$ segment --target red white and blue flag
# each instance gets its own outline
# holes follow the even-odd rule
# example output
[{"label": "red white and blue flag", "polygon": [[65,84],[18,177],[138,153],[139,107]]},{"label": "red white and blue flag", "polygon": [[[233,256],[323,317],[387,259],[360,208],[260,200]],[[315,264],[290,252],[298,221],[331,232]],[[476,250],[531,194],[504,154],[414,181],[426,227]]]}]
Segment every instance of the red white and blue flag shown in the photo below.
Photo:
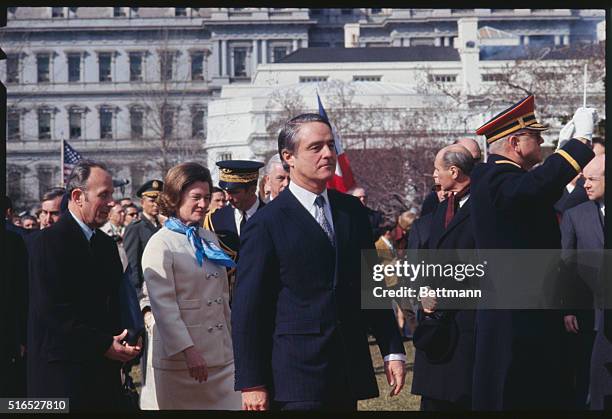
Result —
[{"label": "red white and blue flag", "polygon": [[73,169],[78,162],[82,160],[82,156],[65,141],[63,141],[63,166],[64,184],[66,184],[69,177]]},{"label": "red white and blue flag", "polygon": [[334,176],[327,184],[327,188],[337,190],[344,193],[348,192],[351,189],[357,185],[354,178],[347,155],[344,152],[341,142],[341,138],[336,129],[329,119],[317,92],[318,110],[319,115],[327,119],[332,127],[332,132],[335,142],[335,146],[337,157],[337,162]]}]

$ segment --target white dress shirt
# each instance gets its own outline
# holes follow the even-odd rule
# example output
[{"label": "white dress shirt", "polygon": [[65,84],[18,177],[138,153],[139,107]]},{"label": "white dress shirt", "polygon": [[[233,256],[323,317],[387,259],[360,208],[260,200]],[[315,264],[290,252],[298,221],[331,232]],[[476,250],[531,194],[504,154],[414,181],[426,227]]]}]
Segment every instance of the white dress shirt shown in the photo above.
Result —
[{"label": "white dress shirt", "polygon": [[[240,224],[242,220],[243,214],[242,216],[242,211],[238,210],[235,208],[233,208],[236,227],[239,236],[241,232],[240,229]],[[257,210],[259,206],[259,198],[257,198],[254,203],[246,212],[246,221],[247,221],[254,215]]]},{"label": "white dress shirt", "polygon": [[[290,182],[288,187],[290,191],[302,205],[312,216],[316,221],[316,209],[315,200],[318,195],[298,185],[294,182]],[[334,228],[330,202],[328,196],[326,188],[320,195],[324,197],[326,204],[324,207],[324,214],[332,229],[335,232]],[[390,354],[384,357],[385,362],[396,360],[406,361],[406,356],[403,354]]]},{"label": "white dress shirt", "polygon": [[69,210],[70,213],[82,230],[88,242],[89,242],[94,233],[94,230],[92,229],[84,223]]}]

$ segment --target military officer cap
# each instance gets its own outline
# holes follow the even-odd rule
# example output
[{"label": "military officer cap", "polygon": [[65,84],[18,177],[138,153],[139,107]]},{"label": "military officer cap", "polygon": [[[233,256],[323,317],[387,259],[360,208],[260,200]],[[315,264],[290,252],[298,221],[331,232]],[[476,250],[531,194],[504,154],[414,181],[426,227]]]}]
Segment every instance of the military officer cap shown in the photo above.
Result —
[{"label": "military officer cap", "polygon": [[219,185],[222,189],[229,190],[256,184],[259,176],[259,169],[265,165],[261,162],[244,160],[225,160],[215,163],[220,168]]},{"label": "military officer cap", "polygon": [[149,197],[156,198],[163,189],[163,182],[159,180],[150,180],[144,184],[137,190],[136,195],[140,198],[145,197]]},{"label": "military officer cap", "polygon": [[522,129],[537,131],[544,131],[548,130],[548,125],[540,124],[537,120],[534,113],[535,107],[534,96],[530,95],[500,113],[477,129],[476,135],[485,135],[488,145],[515,132]]}]

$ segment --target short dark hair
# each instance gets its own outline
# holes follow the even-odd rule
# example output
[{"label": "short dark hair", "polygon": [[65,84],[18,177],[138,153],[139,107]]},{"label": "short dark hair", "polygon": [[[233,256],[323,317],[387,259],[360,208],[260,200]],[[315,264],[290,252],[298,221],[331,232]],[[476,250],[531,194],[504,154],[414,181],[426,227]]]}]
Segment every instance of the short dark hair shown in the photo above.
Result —
[{"label": "short dark hair", "polygon": [[72,170],[66,183],[66,192],[68,195],[68,199],[71,199],[71,194],[73,190],[78,188],[83,190],[86,189],[86,184],[89,177],[91,173],[91,168],[98,168],[108,172],[107,167],[102,163],[91,160],[81,160],[75,166]]},{"label": "short dark hair", "polygon": [[216,193],[220,192],[224,193],[223,189],[220,188],[216,186],[213,186],[212,188],[211,195],[212,193]]},{"label": "short dark hair", "polygon": [[287,172],[289,168],[283,158],[282,151],[286,150],[292,153],[296,153],[297,145],[296,137],[302,125],[306,123],[317,122],[324,123],[332,130],[331,125],[327,118],[315,113],[305,113],[295,117],[286,122],[280,132],[278,138],[278,151],[282,164]]},{"label": "short dark hair", "polygon": [[211,190],[213,189],[211,175],[209,169],[196,162],[186,162],[171,168],[167,173],[164,179],[163,190],[159,196],[158,200],[162,214],[169,216],[176,216],[181,200],[181,195],[186,188],[197,181],[202,181],[208,183]]},{"label": "short dark hair", "polygon": [[37,218],[32,215],[28,214],[21,217],[22,223],[27,220],[31,220],[37,223],[39,223],[38,222]]},{"label": "short dark hair", "polygon": [[55,187],[45,192],[42,197],[41,202],[49,201],[57,198],[58,197],[62,197],[66,193],[66,189],[61,187]]},{"label": "short dark hair", "polygon": [[131,204],[123,205],[123,208],[127,210],[127,208],[135,208],[139,211],[140,211],[138,207],[138,206],[133,203],[129,203]]},{"label": "short dark hair", "polygon": [[603,137],[592,137],[592,144],[599,144],[605,148],[605,141]]}]

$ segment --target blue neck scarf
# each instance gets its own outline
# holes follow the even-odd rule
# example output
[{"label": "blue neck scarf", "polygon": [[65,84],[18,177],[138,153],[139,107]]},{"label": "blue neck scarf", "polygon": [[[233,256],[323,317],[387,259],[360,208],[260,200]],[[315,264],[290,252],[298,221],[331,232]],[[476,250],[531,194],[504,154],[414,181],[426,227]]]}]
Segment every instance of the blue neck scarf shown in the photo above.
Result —
[{"label": "blue neck scarf", "polygon": [[204,258],[208,259],[213,263],[230,268],[234,268],[236,265],[232,259],[221,249],[216,244],[205,239],[199,236],[198,233],[199,226],[187,226],[178,219],[171,216],[164,224],[165,227],[172,231],[186,235],[189,242],[195,250],[196,258],[199,266],[202,266]]}]

